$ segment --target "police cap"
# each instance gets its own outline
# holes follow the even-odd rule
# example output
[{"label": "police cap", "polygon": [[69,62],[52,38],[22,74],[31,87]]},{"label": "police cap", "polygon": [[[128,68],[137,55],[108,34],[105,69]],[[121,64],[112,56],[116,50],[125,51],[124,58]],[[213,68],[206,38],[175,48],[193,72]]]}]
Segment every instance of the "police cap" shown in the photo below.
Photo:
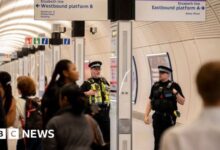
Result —
[{"label": "police cap", "polygon": [[172,69],[168,67],[164,66],[158,66],[159,72],[161,72],[172,73]]},{"label": "police cap", "polygon": [[89,62],[89,67],[92,68],[100,68],[102,64],[102,62],[100,61],[94,61],[90,63]]}]

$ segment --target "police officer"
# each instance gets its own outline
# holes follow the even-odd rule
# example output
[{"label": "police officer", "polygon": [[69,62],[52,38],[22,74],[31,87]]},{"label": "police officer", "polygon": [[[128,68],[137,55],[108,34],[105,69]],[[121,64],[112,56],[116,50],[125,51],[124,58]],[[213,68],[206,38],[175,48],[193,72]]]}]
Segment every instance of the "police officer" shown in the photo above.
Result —
[{"label": "police officer", "polygon": [[85,95],[88,96],[89,105],[89,109],[88,113],[97,121],[103,134],[104,139],[107,144],[109,145],[110,141],[110,123],[109,112],[110,108],[109,91],[109,84],[106,79],[100,76],[102,62],[100,61],[94,61],[89,64],[89,65],[91,72],[91,78],[90,78],[82,84],[81,88]]},{"label": "police officer", "polygon": [[161,136],[166,129],[176,124],[176,117],[180,117],[180,113],[178,112],[177,103],[183,105],[185,101],[182,91],[179,85],[178,84],[174,82],[169,80],[169,78],[173,70],[165,66],[158,66],[159,72],[159,81],[154,84],[151,89],[151,92],[149,97],[149,101],[147,101],[147,103],[144,121],[147,125],[150,123],[149,119],[149,115],[152,108],[155,111],[152,117],[153,119],[153,127],[154,131],[155,145],[154,150],[159,150],[159,145]]}]

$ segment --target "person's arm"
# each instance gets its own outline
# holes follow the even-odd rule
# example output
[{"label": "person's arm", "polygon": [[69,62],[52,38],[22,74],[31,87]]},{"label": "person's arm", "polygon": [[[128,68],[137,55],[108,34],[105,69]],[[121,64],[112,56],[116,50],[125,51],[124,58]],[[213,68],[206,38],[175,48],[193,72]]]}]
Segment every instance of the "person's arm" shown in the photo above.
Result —
[{"label": "person's arm", "polygon": [[91,89],[91,85],[86,81],[80,86],[82,87],[80,87],[83,92],[86,96],[91,96],[96,94],[96,91],[92,90]]},{"label": "person's arm", "polygon": [[145,111],[145,115],[144,120],[145,124],[150,124],[150,119],[149,115],[151,111],[151,100],[149,99],[148,98]]},{"label": "person's arm", "polygon": [[90,90],[83,93],[87,96],[91,96],[96,94],[96,91],[92,90]]},{"label": "person's arm", "polygon": [[178,93],[180,92],[177,92],[174,88],[173,92],[176,96],[176,97],[177,102],[181,105],[184,105],[185,101],[185,98],[182,96],[180,96],[182,95]]},{"label": "person's arm", "polygon": [[177,83],[173,90],[173,94],[176,95],[176,99],[177,101],[180,105],[184,105],[185,101],[185,99],[181,89],[179,85]]},{"label": "person's arm", "polygon": [[152,108],[151,107],[151,101],[153,97],[153,93],[154,89],[155,86],[153,85],[151,89],[149,98],[147,100],[145,112],[144,120],[145,124],[150,124],[150,117],[149,116]]}]

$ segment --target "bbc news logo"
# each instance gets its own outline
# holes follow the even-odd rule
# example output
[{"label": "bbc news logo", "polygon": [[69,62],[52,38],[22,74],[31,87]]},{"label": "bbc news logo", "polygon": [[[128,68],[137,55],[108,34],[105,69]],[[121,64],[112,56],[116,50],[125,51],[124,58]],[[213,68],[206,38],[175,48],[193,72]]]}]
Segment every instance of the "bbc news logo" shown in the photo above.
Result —
[{"label": "bbc news logo", "polygon": [[[21,130],[21,134],[19,131],[19,129],[14,128],[11,128],[7,129],[0,129],[0,139],[6,139],[7,136],[7,139],[11,139],[28,138],[54,138],[54,130],[34,130],[36,129],[28,130]],[[18,136],[20,135],[21,137]]]}]

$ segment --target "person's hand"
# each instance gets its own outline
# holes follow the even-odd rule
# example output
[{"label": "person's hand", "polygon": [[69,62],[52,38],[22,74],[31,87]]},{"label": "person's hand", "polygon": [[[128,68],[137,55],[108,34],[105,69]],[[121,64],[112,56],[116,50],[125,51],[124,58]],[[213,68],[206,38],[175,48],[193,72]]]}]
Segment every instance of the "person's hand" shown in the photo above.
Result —
[{"label": "person's hand", "polygon": [[172,90],[172,91],[174,95],[177,95],[178,93],[179,92],[175,89]]},{"label": "person's hand", "polygon": [[84,95],[91,96],[96,94],[96,91],[94,90],[90,90],[84,93],[86,94]]},{"label": "person's hand", "polygon": [[150,117],[149,116],[145,116],[144,119],[144,123],[149,125],[150,123]]}]

